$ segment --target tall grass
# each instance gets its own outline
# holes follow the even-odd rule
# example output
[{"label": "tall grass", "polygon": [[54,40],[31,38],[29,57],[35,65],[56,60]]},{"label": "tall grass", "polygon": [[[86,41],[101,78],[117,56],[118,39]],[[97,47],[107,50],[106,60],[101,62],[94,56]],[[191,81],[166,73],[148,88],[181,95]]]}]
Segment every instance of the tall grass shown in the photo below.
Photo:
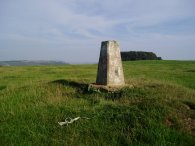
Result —
[{"label": "tall grass", "polygon": [[[125,87],[119,91],[113,92],[98,91],[91,89],[89,90],[87,84],[95,82],[97,65],[85,65],[28,67],[0,67],[0,145],[188,145],[195,145],[194,129],[195,111],[194,112],[195,100],[195,87],[193,83],[195,83],[195,62],[182,61],[137,61],[135,62],[124,62],[124,68],[126,83],[134,87]],[[64,121],[66,117],[74,118],[78,116],[82,118],[66,126],[57,125],[59,121]],[[88,117],[89,119],[83,118]]]}]

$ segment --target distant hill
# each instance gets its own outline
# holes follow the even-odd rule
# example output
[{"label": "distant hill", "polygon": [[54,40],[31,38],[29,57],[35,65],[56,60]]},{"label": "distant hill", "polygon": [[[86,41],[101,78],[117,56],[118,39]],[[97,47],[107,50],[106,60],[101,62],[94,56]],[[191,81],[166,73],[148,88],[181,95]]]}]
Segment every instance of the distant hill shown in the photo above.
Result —
[{"label": "distant hill", "polygon": [[49,65],[61,65],[68,64],[68,63],[61,61],[36,61],[22,60],[17,60],[15,61],[0,61],[0,66],[34,66]]},{"label": "distant hill", "polygon": [[162,59],[161,57],[157,57],[157,55],[155,53],[151,52],[136,51],[131,51],[127,52],[121,52],[121,55],[122,61],[127,61],[142,60],[162,60]]}]

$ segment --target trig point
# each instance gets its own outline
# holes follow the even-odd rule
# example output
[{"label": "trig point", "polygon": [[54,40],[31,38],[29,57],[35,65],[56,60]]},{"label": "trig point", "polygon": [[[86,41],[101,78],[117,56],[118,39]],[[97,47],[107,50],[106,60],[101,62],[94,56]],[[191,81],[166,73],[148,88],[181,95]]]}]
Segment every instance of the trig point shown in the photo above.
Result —
[{"label": "trig point", "polygon": [[114,86],[121,86],[125,84],[124,79],[123,69],[121,59],[120,50],[119,45],[117,41],[105,41],[101,43],[101,48],[99,60],[97,76],[96,83],[97,85]]}]

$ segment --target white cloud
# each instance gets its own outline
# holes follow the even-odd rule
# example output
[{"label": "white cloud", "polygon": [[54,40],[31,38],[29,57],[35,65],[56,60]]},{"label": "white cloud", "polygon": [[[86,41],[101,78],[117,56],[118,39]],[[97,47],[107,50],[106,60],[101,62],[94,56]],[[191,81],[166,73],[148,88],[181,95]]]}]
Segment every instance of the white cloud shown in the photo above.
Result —
[{"label": "white cloud", "polygon": [[[188,44],[190,44],[188,48],[194,53],[192,49],[195,45],[193,40],[194,36],[193,29],[190,37],[187,32],[184,36],[187,25],[183,25],[182,32],[174,33],[179,29],[175,29],[180,21],[182,22],[190,20],[191,29],[193,27],[195,15],[195,10],[193,7],[195,3],[193,0],[143,0],[107,0],[103,1],[93,0],[25,0],[7,0],[5,1],[0,1],[0,58],[7,59],[5,58],[11,54],[1,53],[1,50],[11,48],[16,50],[22,48],[26,56],[30,56],[26,50],[33,49],[40,53],[40,49],[45,50],[61,50],[58,55],[65,54],[64,60],[76,51],[80,53],[79,55],[83,56],[84,60],[79,60],[78,57],[73,56],[71,62],[73,62],[73,60],[86,62],[90,60],[88,56],[92,56],[92,62],[98,59],[100,42],[104,40],[113,39],[118,39],[121,43],[122,47],[138,49],[153,48],[160,48],[157,51],[164,55],[163,57],[171,58],[176,59],[178,53],[171,55],[163,48],[167,48],[177,52],[177,48],[185,50]],[[161,25],[172,30],[168,32],[162,29],[158,29]],[[153,31],[149,30],[154,27]],[[94,51],[90,52],[92,48]],[[45,54],[43,52],[42,58]]]}]

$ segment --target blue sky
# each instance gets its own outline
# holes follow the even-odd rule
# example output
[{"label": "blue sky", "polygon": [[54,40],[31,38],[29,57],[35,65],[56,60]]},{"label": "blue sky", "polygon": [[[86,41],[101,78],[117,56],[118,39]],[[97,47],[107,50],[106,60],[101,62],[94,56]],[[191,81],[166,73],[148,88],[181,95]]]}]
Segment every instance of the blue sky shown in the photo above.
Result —
[{"label": "blue sky", "polygon": [[163,59],[186,60],[195,60],[195,0],[106,0],[102,1],[98,0],[0,0],[0,60],[60,60],[72,63],[91,63],[98,62],[101,41],[110,40],[116,40],[120,42],[121,50],[124,51],[129,51],[133,50],[138,51],[151,51],[162,57]]}]

